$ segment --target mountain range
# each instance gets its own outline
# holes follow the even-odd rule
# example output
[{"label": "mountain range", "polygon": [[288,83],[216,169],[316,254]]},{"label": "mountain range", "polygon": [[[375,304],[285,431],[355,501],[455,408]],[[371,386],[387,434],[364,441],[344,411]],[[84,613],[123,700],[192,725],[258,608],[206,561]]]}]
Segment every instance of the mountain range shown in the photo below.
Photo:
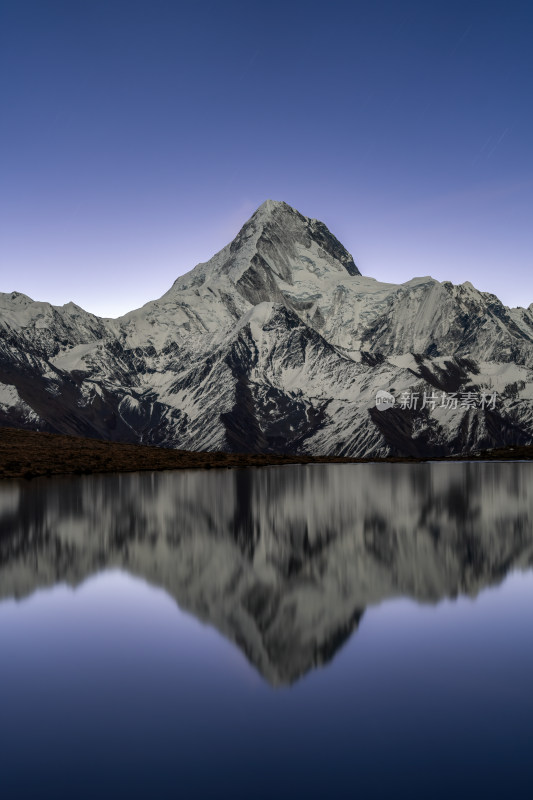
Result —
[{"label": "mountain range", "polygon": [[[59,307],[16,293],[0,294],[0,425],[197,450],[360,456],[412,455],[436,456],[533,441],[533,307],[507,309],[495,295],[477,290],[468,282],[458,285],[422,276],[401,284],[383,283],[361,274],[352,257],[322,222],[305,217],[285,203],[266,200],[245,224],[234,240],[208,261],[179,277],[164,296],[117,319],[100,318],[71,303]],[[375,405],[378,391],[388,392],[396,401],[385,408]]]}]

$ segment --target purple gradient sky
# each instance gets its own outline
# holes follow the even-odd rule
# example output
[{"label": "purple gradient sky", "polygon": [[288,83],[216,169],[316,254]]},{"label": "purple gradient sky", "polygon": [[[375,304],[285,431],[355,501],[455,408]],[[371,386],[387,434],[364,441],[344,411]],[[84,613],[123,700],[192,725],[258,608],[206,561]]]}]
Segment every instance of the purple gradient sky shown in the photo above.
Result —
[{"label": "purple gradient sky", "polygon": [[397,283],[424,274],[456,283],[468,280],[513,306],[533,303],[533,5],[529,0],[508,2],[359,0],[348,2],[226,2],[2,0],[0,30],[1,197],[0,202],[0,291],[17,290],[59,305],[71,300],[96,313],[114,317],[163,294],[177,277],[224,246],[265,198],[284,200],[306,214],[323,220],[352,253],[363,274]]}]

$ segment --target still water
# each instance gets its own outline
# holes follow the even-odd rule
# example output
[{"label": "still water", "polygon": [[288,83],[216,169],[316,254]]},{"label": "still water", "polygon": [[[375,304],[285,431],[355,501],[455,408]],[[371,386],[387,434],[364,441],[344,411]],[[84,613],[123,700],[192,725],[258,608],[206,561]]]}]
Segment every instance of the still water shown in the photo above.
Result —
[{"label": "still water", "polygon": [[259,469],[64,478],[0,484],[0,796],[4,798],[374,798],[529,797],[533,783],[533,463],[317,465]]}]

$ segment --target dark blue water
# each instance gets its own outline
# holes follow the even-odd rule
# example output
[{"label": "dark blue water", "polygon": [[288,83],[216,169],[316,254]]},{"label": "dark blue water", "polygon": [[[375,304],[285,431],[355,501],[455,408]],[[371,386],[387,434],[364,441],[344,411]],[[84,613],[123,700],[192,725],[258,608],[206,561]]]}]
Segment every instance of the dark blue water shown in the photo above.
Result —
[{"label": "dark blue water", "polygon": [[4,484],[0,485],[0,797],[10,798],[117,797],[251,798],[274,797],[530,797],[533,773],[533,464],[437,464],[316,466],[243,471],[93,477]]}]

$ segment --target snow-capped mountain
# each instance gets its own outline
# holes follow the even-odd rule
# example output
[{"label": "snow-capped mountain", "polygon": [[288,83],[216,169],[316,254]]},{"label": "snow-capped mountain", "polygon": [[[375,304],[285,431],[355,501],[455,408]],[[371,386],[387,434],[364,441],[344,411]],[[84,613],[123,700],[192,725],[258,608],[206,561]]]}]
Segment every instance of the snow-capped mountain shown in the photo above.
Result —
[{"label": "snow-capped mountain", "polygon": [[465,594],[474,597],[485,587],[500,583],[509,571],[533,568],[533,464],[438,463],[415,465],[379,464],[319,465],[250,470],[94,476],[50,482],[11,482],[0,485],[0,600],[28,597],[34,591],[66,582],[75,588],[101,570],[119,568],[165,590],[184,609],[216,628],[239,647],[271,684],[287,683],[330,659],[354,631],[368,608],[404,595],[426,604]]},{"label": "snow-capped mountain", "polygon": [[[361,275],[350,254],[322,223],[305,217],[285,203],[268,200],[258,209],[232,242],[212,258],[178,279],[163,297],[117,319],[100,319],[71,303],[58,308],[17,293],[0,294],[0,424],[193,449],[354,455],[437,455],[533,440],[533,307],[508,309],[494,295],[478,291],[469,282],[456,286],[424,276],[399,285],[382,283]],[[375,407],[378,390],[390,392],[397,402],[385,410]]]}]

